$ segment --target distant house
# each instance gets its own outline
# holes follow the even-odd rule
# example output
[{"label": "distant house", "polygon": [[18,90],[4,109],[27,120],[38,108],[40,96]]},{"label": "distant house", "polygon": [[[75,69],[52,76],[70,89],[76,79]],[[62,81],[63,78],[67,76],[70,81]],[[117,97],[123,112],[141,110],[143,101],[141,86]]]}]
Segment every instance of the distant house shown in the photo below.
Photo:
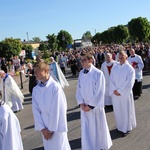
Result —
[{"label": "distant house", "polygon": [[24,46],[24,44],[27,45],[31,45],[33,48],[33,50],[32,50],[36,57],[38,55],[39,45],[40,47],[40,42],[28,41],[23,41],[21,42]]},{"label": "distant house", "polygon": [[26,45],[30,45],[34,48],[32,49],[38,49],[40,44],[40,41],[39,43],[32,41],[22,41],[21,43]]}]

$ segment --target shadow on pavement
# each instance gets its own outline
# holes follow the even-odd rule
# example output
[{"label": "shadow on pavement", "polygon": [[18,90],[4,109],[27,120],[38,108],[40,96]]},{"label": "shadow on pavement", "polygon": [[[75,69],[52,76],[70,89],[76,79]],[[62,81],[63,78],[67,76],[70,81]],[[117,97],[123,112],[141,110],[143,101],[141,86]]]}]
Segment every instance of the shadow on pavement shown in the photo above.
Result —
[{"label": "shadow on pavement", "polygon": [[79,107],[79,106],[77,106],[75,107],[67,110],[67,112],[80,108]]},{"label": "shadow on pavement", "polygon": [[24,102],[23,105],[28,105],[32,104],[32,101],[26,101],[28,102]]},{"label": "shadow on pavement", "polygon": [[34,125],[24,128],[24,130],[30,129],[34,128]]},{"label": "shadow on pavement", "polygon": [[122,138],[123,137],[121,133],[122,132],[120,132],[116,129],[112,130],[111,129],[110,133],[112,140],[119,139],[117,138]]},{"label": "shadow on pavement", "polygon": [[150,88],[150,84],[146,84],[148,85],[144,85],[143,84],[142,89],[145,89]]},{"label": "shadow on pavement", "polygon": [[31,97],[33,95],[29,94],[24,94],[25,99],[27,97]]},{"label": "shadow on pavement", "polygon": [[69,141],[70,145],[72,150],[79,148],[81,148],[81,138],[77,139]]},{"label": "shadow on pavement", "polygon": [[75,120],[80,119],[80,112],[74,112],[67,114],[67,122]]},{"label": "shadow on pavement", "polygon": [[25,98],[24,101],[25,102],[31,101],[33,99],[29,98]]},{"label": "shadow on pavement", "polygon": [[44,147],[41,147],[32,149],[30,150],[44,150]]},{"label": "shadow on pavement", "polygon": [[24,96],[25,98],[23,104],[24,105],[28,105],[32,104],[32,99],[31,94],[25,94]]},{"label": "shadow on pavement", "polygon": [[147,76],[150,75],[150,71],[143,71],[143,76]]},{"label": "shadow on pavement", "polygon": [[112,112],[113,110],[113,106],[105,106],[105,113]]},{"label": "shadow on pavement", "polygon": [[76,80],[78,80],[78,77],[74,77],[70,76],[71,77],[66,77],[67,81]]}]

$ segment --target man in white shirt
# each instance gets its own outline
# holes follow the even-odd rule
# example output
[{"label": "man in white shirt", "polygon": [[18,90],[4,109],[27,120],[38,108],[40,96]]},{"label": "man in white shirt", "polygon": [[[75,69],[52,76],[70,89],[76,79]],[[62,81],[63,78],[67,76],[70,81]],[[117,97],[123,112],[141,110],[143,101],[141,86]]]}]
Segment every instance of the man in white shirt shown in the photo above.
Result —
[{"label": "man in white shirt", "polygon": [[81,110],[81,120],[82,150],[90,150],[103,149],[107,150],[112,146],[112,142],[109,131],[106,119],[106,117],[104,109],[104,104],[105,84],[105,79],[103,73],[92,64],[93,60],[92,59],[92,54],[88,53],[82,53],[81,56],[81,61],[83,68],[80,72],[78,80],[76,95],[76,97],[77,101],[80,106]]}]

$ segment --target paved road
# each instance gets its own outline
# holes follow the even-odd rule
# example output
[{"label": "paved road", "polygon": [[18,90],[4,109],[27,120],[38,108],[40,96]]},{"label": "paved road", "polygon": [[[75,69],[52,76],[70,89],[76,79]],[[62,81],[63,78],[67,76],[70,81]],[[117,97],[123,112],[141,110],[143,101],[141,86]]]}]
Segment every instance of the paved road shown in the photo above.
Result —
[{"label": "paved road", "polygon": [[[112,109],[106,109],[106,114],[111,136],[113,141],[113,145],[110,150],[150,150],[150,96],[150,72],[145,72],[145,75],[143,81],[143,93],[141,97],[137,100],[135,100],[135,105],[137,121],[137,128],[133,129],[133,131],[127,136],[123,138],[121,136],[116,130],[115,125],[114,119],[114,115]],[[24,89],[22,90],[25,96],[24,108],[25,109],[20,112],[16,114],[19,118],[22,130],[22,133],[21,131],[24,146],[24,150],[42,150],[45,148],[43,148],[41,136],[39,132],[35,131],[34,130],[34,125],[31,107],[32,107],[31,95],[27,92],[28,86],[28,82],[26,78],[23,78],[24,84]],[[68,108],[67,114],[68,126],[69,132],[68,130],[68,135],[70,143],[72,150],[81,150],[81,144],[80,123],[80,112],[76,102],[75,95],[77,80],[77,78],[69,78],[68,76],[68,81],[70,85],[70,86],[64,89],[67,98]],[[16,78],[16,79],[19,84],[19,79]]]}]

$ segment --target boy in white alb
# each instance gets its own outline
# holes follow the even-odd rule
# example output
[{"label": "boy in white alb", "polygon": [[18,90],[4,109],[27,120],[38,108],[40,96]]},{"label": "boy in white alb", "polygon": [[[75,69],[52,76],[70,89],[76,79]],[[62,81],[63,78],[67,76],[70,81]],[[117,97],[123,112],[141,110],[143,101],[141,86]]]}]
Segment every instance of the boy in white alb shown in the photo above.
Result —
[{"label": "boy in white alb", "polygon": [[66,98],[62,88],[59,83],[56,82],[49,74],[49,66],[44,62],[39,62],[34,65],[34,74],[37,80],[39,80],[39,81],[38,85],[34,87],[32,95],[32,106],[35,125],[35,130],[41,131],[43,139],[44,149],[47,150],[51,150],[49,149],[56,150],[70,150],[70,146],[68,141],[67,132],[68,131],[67,126],[67,121],[66,117],[67,107]]},{"label": "boy in white alb", "polygon": [[112,146],[112,142],[109,131],[106,119],[106,117],[104,109],[104,104],[105,84],[105,79],[103,73],[92,64],[92,55],[89,53],[82,53],[81,56],[81,60],[83,68],[80,72],[78,80],[77,90],[76,93],[76,97],[77,101],[80,106],[81,110],[81,116],[82,146],[82,150],[98,150],[103,149],[107,150]]}]

